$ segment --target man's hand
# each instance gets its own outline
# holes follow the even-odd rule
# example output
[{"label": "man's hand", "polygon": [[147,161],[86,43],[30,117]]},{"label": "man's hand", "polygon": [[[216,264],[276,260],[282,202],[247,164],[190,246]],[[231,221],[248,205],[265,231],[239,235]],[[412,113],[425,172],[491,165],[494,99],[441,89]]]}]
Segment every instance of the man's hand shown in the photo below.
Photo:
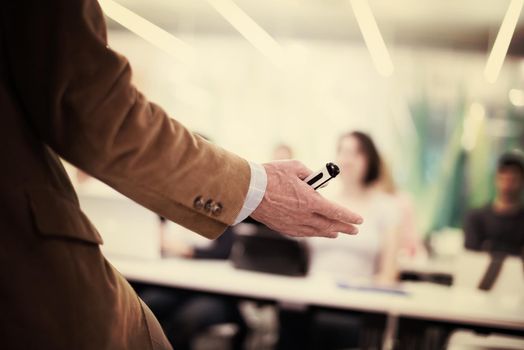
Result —
[{"label": "man's hand", "polygon": [[255,211],[251,214],[252,218],[267,225],[270,229],[292,236],[300,237],[307,236],[321,236],[333,238],[337,237],[338,233],[356,234],[359,230],[353,225],[362,223],[362,218],[358,215],[341,206],[327,200],[302,180],[313,172],[298,161],[290,160],[272,162],[263,164],[267,174],[267,188],[263,199]]}]

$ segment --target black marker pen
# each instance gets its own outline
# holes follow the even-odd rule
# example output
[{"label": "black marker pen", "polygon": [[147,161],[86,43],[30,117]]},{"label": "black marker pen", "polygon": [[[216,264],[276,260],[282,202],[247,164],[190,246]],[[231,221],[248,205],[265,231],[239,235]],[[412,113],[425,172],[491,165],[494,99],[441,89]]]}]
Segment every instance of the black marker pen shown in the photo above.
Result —
[{"label": "black marker pen", "polygon": [[336,177],[340,172],[339,167],[331,162],[326,164],[324,168],[312,174],[303,180],[314,189],[316,190],[323,187],[327,186],[328,181]]}]

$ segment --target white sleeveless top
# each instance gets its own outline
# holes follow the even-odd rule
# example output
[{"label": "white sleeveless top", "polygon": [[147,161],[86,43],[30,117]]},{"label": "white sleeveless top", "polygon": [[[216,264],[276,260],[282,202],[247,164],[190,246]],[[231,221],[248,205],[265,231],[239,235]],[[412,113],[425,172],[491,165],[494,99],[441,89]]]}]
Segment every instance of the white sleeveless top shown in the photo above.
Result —
[{"label": "white sleeveless top", "polygon": [[[372,280],[374,276],[378,271],[380,255],[383,248],[384,237],[388,231],[394,229],[397,222],[397,209],[391,196],[378,191],[372,193],[366,203],[352,203],[349,209],[360,214],[364,219],[364,223],[359,226],[359,234],[353,235],[339,234],[337,239],[315,238],[310,240],[312,251],[311,274],[327,274],[338,281],[346,281],[364,283]],[[348,203],[338,196],[331,199],[342,205],[348,206]]]}]

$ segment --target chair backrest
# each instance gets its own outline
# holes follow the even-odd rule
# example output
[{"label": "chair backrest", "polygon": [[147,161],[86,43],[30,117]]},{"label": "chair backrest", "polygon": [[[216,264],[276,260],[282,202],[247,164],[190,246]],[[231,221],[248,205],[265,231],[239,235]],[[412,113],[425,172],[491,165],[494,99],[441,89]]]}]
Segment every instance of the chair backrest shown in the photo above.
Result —
[{"label": "chair backrest", "polygon": [[238,234],[235,240],[230,258],[235,268],[283,275],[298,276],[305,276],[309,268],[309,250],[306,243],[300,240],[288,238],[264,226],[258,225],[253,233],[247,234]]},{"label": "chair backrest", "polygon": [[[489,253],[481,252],[464,251],[456,258],[454,273],[454,281],[453,285],[460,288],[477,289],[489,266],[491,261],[491,257]],[[489,293],[515,295],[524,295],[524,269],[522,259],[518,257],[509,256],[504,259],[501,270],[498,274],[493,286],[489,291]]]}]

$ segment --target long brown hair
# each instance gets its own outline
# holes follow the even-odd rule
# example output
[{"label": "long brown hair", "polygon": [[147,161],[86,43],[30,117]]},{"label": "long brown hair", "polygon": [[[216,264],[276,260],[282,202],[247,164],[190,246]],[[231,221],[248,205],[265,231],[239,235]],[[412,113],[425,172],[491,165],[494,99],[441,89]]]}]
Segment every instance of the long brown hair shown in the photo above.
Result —
[{"label": "long brown hair", "polygon": [[376,182],[381,177],[382,171],[382,160],[377,148],[371,137],[367,134],[359,131],[353,131],[341,135],[338,140],[337,147],[337,152],[341,151],[340,150],[341,144],[343,140],[350,137],[354,137],[358,141],[360,150],[367,159],[367,168],[364,177],[363,181],[366,186],[370,186]]}]

